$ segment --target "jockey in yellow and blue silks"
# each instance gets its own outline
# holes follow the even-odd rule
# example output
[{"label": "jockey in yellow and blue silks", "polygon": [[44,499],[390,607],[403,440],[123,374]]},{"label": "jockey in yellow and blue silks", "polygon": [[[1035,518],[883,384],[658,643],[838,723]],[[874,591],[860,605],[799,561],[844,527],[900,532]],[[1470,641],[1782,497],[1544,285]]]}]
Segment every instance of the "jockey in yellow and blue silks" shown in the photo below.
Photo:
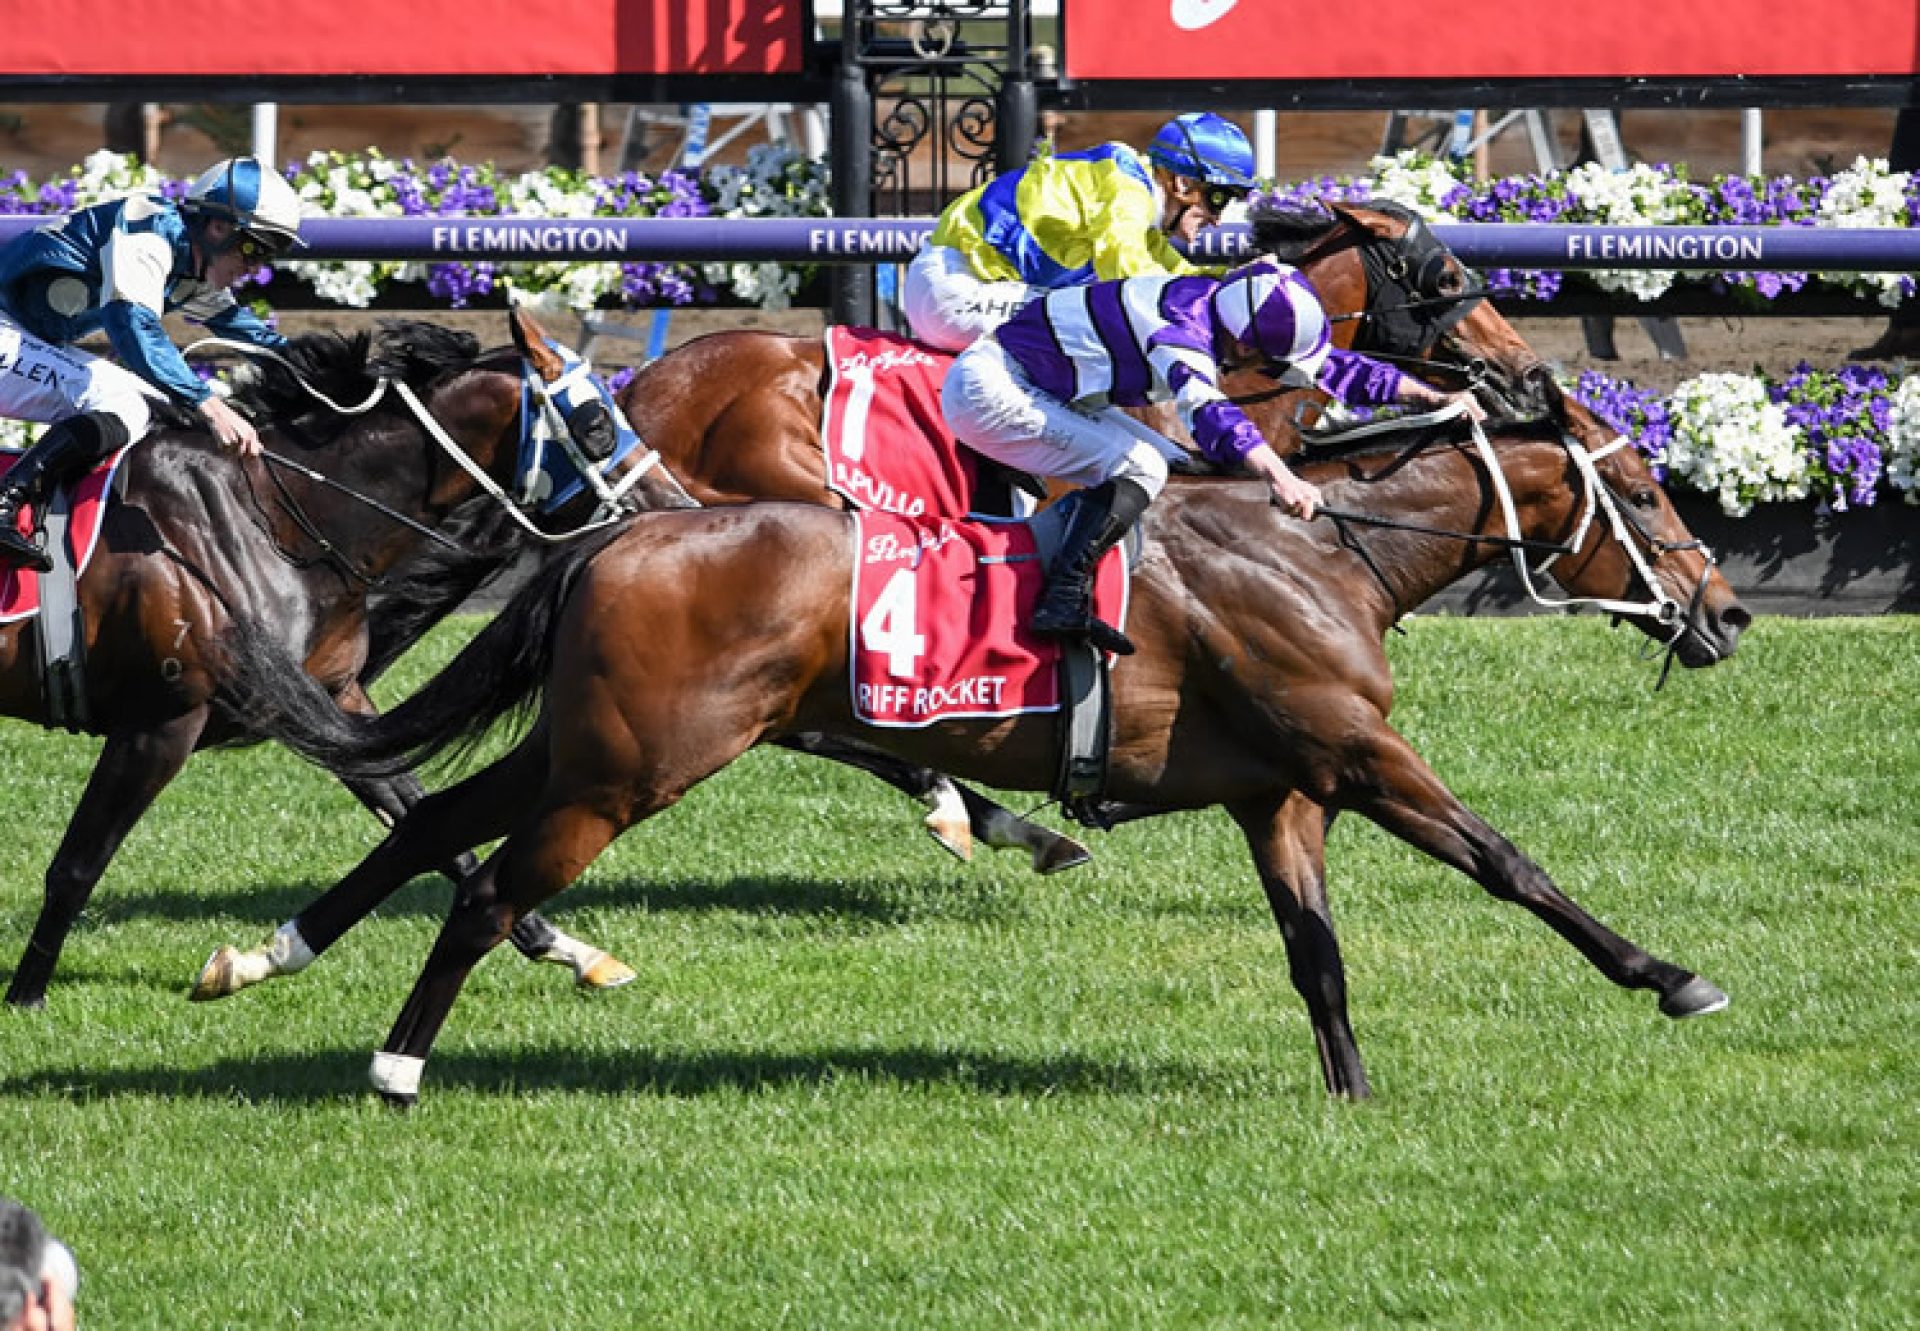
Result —
[{"label": "jockey in yellow and blue silks", "polygon": [[[195,374],[161,327],[163,313],[178,311],[223,337],[273,349],[287,341],[237,301],[229,288],[298,243],[303,208],[287,180],[251,156],[218,163],[195,180],[179,203],[140,193],[77,211],[22,235],[0,249],[0,417],[46,423],[50,428],[0,480],[0,563],[50,569],[46,552],[16,528],[22,506],[40,508],[57,483],[88,469],[149,431],[153,399],[164,398],[196,410],[221,444],[251,453],[260,449],[256,429]],[[79,350],[73,344],[93,333],[104,333],[119,363]]]},{"label": "jockey in yellow and blue silks", "polygon": [[1213,113],[1187,113],[1162,126],[1144,155],[1125,144],[1107,143],[1084,151],[1043,156],[962,196],[945,208],[926,246],[909,266],[902,283],[902,306],[913,334],[927,344],[956,352],[995,327],[1038,295],[1066,287],[1136,276],[1193,274],[1204,271],[1187,262],[1171,240],[1187,243],[1254,187],[1254,158],[1246,137],[1233,123]]}]

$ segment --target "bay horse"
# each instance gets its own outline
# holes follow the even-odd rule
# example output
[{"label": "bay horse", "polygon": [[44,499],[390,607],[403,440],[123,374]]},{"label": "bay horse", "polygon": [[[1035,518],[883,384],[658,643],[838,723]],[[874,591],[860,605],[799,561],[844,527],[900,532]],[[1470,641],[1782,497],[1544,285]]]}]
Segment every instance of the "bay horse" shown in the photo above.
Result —
[{"label": "bay horse", "polygon": [[[1325,828],[1332,813],[1351,810],[1542,919],[1618,986],[1653,990],[1674,1019],[1718,1010],[1728,999],[1709,980],[1645,952],[1586,914],[1532,861],[1456,797],[1387,720],[1394,690],[1382,639],[1398,617],[1465,573],[1500,556],[1551,553],[1551,577],[1572,596],[1593,598],[1695,668],[1730,657],[1750,619],[1631,446],[1593,452],[1553,425],[1459,437],[1457,429],[1420,429],[1303,469],[1323,490],[1330,515],[1301,524],[1270,506],[1264,484],[1233,478],[1176,478],[1147,511],[1126,627],[1139,652],[1114,664],[1110,794],[1136,814],[1222,805],[1241,828],[1286,945],[1292,980],[1307,1006],[1327,1090],[1345,1098],[1371,1094],[1347,1011],[1345,975],[1325,890]],[[505,837],[457,900],[373,1069],[376,1088],[393,1104],[412,1105],[430,1049],[470,970],[524,915],[572,882],[612,840],[754,746],[799,731],[861,736],[902,757],[1006,789],[1047,790],[1055,770],[1055,718],[1042,714],[873,731],[856,722],[847,679],[856,518],[811,505],[761,504],[651,515],[564,554],[530,582],[443,672],[389,714],[348,718],[242,639],[232,643],[235,701],[260,729],[330,769],[393,771],[479,737],[509,712],[540,705],[532,729],[505,758],[423,801],[337,888],[378,901],[451,851]]]},{"label": "bay horse", "polygon": [[[479,482],[433,436],[459,446],[479,471],[503,482],[513,475],[521,425],[519,355],[510,349],[482,355],[474,337],[424,323],[390,323],[378,337],[319,334],[296,338],[285,362],[265,358],[243,373],[237,399],[262,422],[263,456],[245,459],[218,449],[203,429],[162,427],[129,451],[122,464],[127,496],[108,507],[96,553],[81,578],[88,730],[105,744],[46,875],[43,904],[6,996],[13,1005],[42,1007],[65,939],[126,835],[196,750],[257,739],[214,706],[222,665],[208,650],[239,619],[270,635],[340,708],[369,712],[369,596],[478,492]],[[30,619],[0,625],[0,715],[48,725]],[[631,978],[624,964],[538,921],[515,938],[530,955],[567,964],[590,986]],[[346,782],[357,798],[390,824],[422,793],[415,777],[400,774]],[[469,856],[448,872],[472,868]]]},{"label": "bay horse", "polygon": [[[1447,387],[1472,386],[1495,412],[1516,420],[1556,416],[1590,448],[1603,447],[1611,436],[1584,407],[1560,397],[1547,366],[1481,294],[1474,279],[1416,214],[1395,204],[1257,210],[1253,217],[1254,246],[1296,265],[1314,285],[1332,319],[1335,342],[1396,362]],[[702,505],[735,504],[764,499],[791,500],[844,510],[848,501],[828,486],[822,426],[829,371],[824,339],[740,329],[692,339],[641,369],[619,394],[618,407],[665,468]],[[843,762],[871,773],[928,807],[924,826],[939,844],[966,861],[975,843],[1026,850],[1039,873],[1057,872],[1090,858],[1080,841],[1024,817],[937,771],[876,748],[858,736],[794,732],[779,737],[782,746]],[[398,630],[387,634],[375,623],[374,661],[384,662],[496,567],[481,559],[450,564],[451,586],[426,585],[412,606],[384,618]],[[1230,377],[1227,384],[1278,451],[1291,454],[1302,443],[1295,412],[1310,395],[1249,372]],[[335,888],[308,905],[280,931],[299,941],[301,965],[340,938],[373,904]],[[272,949],[221,947],[209,958],[190,994],[208,1001],[292,970]],[[568,372],[557,353],[534,338],[524,348],[530,362],[550,381]],[[1147,414],[1162,433],[1178,434],[1172,411]]]},{"label": "bay horse", "polygon": [[[1477,282],[1411,209],[1385,203],[1254,211],[1254,246],[1294,264],[1307,276],[1330,315],[1335,342],[1396,363],[1444,387],[1474,387],[1493,413],[1511,419],[1537,419],[1558,408],[1588,447],[1601,447],[1612,435],[1579,404],[1550,399],[1552,372],[1505,318],[1481,297]],[[847,501],[829,486],[821,431],[830,369],[821,337],[733,329],[693,339],[640,369],[618,395],[622,411],[699,503],[710,505],[782,498],[846,509]],[[788,746],[837,758],[869,771],[930,808],[924,823],[937,842],[965,861],[976,839],[999,848],[1026,848],[1042,873],[1085,862],[1084,848],[936,772],[836,741],[793,735]],[[1296,414],[1305,402],[1325,395],[1280,389],[1256,371],[1230,375],[1224,385],[1284,457],[1302,442]],[[1160,432],[1186,442],[1172,409],[1165,406],[1142,414]]]}]

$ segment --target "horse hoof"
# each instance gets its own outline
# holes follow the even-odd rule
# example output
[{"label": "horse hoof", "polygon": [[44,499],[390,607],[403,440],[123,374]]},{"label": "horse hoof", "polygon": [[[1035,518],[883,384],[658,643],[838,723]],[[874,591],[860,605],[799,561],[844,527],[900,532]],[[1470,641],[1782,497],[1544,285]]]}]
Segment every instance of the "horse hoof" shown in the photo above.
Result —
[{"label": "horse hoof", "polygon": [[1071,837],[1057,836],[1043,847],[1035,850],[1033,856],[1033,868],[1039,874],[1048,875],[1074,868],[1091,862],[1092,856],[1086,846]]},{"label": "horse hoof", "polygon": [[609,953],[597,950],[579,969],[576,978],[577,988],[597,991],[615,989],[630,983],[637,978],[637,973],[629,966]]},{"label": "horse hoof", "polygon": [[1661,1000],[1660,1011],[1670,1018],[1681,1019],[1718,1012],[1730,1004],[1728,995],[1712,983],[1697,975]]},{"label": "horse hoof", "polygon": [[240,987],[234,981],[233,969],[239,955],[232,945],[223,945],[214,951],[203,967],[189,995],[189,1000],[195,1002],[211,1001],[236,993]]},{"label": "horse hoof", "polygon": [[952,823],[929,818],[923,822],[928,834],[942,847],[963,863],[970,863],[973,856],[973,840],[970,827],[966,822]]},{"label": "horse hoof", "polygon": [[389,1108],[402,1113],[412,1110],[417,1104],[418,1100],[417,1094],[408,1094],[385,1091],[378,1091],[380,1100]]}]

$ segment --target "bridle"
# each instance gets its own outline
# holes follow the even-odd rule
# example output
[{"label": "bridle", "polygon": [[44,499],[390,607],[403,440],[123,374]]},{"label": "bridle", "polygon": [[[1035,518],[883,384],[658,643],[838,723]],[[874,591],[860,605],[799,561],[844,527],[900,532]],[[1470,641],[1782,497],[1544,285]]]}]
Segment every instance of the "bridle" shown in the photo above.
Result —
[{"label": "bridle", "polygon": [[[1568,539],[1545,542],[1523,537],[1510,483],[1479,420],[1470,422],[1472,444],[1485,466],[1505,528],[1504,536],[1452,531],[1323,506],[1319,511],[1337,524],[1347,522],[1406,530],[1473,543],[1495,543],[1509,549],[1517,577],[1530,600],[1545,608],[1593,607],[1619,618],[1642,618],[1672,629],[1659,646],[1665,657],[1655,689],[1665,685],[1679,643],[1688,632],[1699,632],[1695,619],[1717,561],[1710,547],[1698,538],[1677,542],[1663,540],[1650,531],[1599,472],[1598,463],[1631,443],[1623,433],[1591,451],[1562,426],[1557,435],[1582,482],[1580,510]],[[1550,596],[1542,593],[1535,579],[1547,575],[1559,559],[1579,553],[1598,520],[1603,520],[1649,595],[1645,600],[1584,596]],[[1704,558],[1702,571],[1684,606],[1665,590],[1653,566],[1668,553],[1698,549]],[[1465,414],[1464,404],[1451,403],[1432,412],[1369,423],[1342,433],[1343,441],[1381,432],[1442,423]],[[1385,581],[1371,557],[1354,543],[1376,576]],[[1544,555],[1537,564],[1529,562],[1529,554]]]},{"label": "bridle", "polygon": [[[1484,380],[1488,367],[1479,357],[1460,364],[1433,359],[1434,350],[1486,297],[1486,287],[1458,262],[1419,215],[1396,205],[1378,202],[1365,205],[1405,224],[1401,236],[1381,235],[1342,211],[1334,210],[1341,225],[1332,229],[1294,261],[1296,268],[1330,255],[1342,244],[1356,249],[1366,275],[1367,303],[1363,310],[1329,317],[1331,323],[1357,322],[1354,349],[1397,366],[1465,376],[1469,388]],[[1461,276],[1461,289],[1451,292],[1441,289],[1444,278],[1457,270]],[[1411,354],[1394,349],[1412,346]]]},{"label": "bridle", "polygon": [[[582,455],[556,400],[562,395],[560,383],[531,394],[534,410],[522,412],[522,457],[529,451],[529,441],[557,436],[600,502],[593,516],[580,526],[560,534],[543,530],[527,514],[533,498],[515,499],[443,427],[412,388],[403,381],[380,376],[365,399],[351,406],[338,403],[310,382],[297,365],[271,349],[220,338],[204,338],[184,347],[183,354],[212,346],[277,363],[291,374],[304,392],[340,416],[358,416],[374,410],[390,391],[399,399],[423,432],[532,538],[548,544],[563,544],[618,522],[638,511],[628,492],[656,466],[662,467],[662,475],[690,507],[696,502],[665,469],[662,454],[648,446],[616,483],[610,486],[596,466]],[[475,553],[439,531],[304,464],[263,448],[260,456],[272,468],[292,472],[367,507],[408,530],[464,557]],[[376,589],[383,580],[362,570],[324,534],[275,471],[270,470],[281,505],[297,528],[320,549],[321,555],[352,578]],[[541,376],[523,356],[523,380],[537,384]],[[566,378],[590,377],[590,366],[581,359]],[[304,567],[276,543],[276,549],[290,562]]]}]

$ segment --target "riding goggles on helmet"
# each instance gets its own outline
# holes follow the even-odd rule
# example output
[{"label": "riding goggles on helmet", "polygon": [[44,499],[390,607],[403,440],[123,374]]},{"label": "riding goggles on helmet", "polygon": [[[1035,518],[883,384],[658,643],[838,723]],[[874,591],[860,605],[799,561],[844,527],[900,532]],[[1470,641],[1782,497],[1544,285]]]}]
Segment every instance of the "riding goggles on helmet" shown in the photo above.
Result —
[{"label": "riding goggles on helmet", "polygon": [[238,253],[250,264],[271,262],[287,252],[291,245],[290,239],[266,233],[240,231],[235,233],[227,248]]}]

